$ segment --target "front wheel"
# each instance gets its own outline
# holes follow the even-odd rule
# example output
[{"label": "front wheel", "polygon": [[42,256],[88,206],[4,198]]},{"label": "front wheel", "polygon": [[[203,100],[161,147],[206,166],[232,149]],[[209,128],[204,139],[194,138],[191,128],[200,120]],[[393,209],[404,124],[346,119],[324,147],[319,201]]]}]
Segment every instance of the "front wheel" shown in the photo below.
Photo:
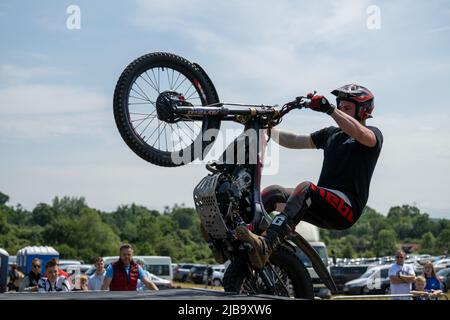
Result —
[{"label": "front wheel", "polygon": [[[202,159],[214,142],[220,125],[220,118],[206,115],[200,118],[187,115],[177,118],[173,114],[173,110],[167,103],[172,99],[177,99],[185,105],[192,106],[204,106],[219,103],[219,98],[212,82],[206,73],[200,66],[174,54],[158,52],[145,55],[133,61],[122,73],[116,85],[114,96],[114,114],[117,127],[122,137],[129,147],[140,157],[153,164],[166,167],[172,167],[186,164],[198,158]],[[207,139],[203,137],[208,129]]]},{"label": "front wheel", "polygon": [[[308,271],[299,258],[288,248],[284,246],[280,246],[270,257],[271,270],[274,274],[274,288],[270,288],[277,292],[277,295],[308,299],[314,299],[313,285]],[[266,294],[269,292],[262,280],[255,272],[248,269],[246,262],[242,259],[235,259],[228,267],[224,275],[223,284],[225,292],[231,292],[243,294]]]}]

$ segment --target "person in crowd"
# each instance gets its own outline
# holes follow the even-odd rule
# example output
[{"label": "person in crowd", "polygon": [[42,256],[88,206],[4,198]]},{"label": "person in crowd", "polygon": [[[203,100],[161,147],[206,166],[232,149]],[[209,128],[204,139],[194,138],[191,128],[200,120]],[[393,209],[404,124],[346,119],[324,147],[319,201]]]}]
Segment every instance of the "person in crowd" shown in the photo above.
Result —
[{"label": "person in crowd", "polygon": [[95,265],[96,269],[95,273],[90,276],[88,282],[88,289],[91,290],[97,291],[102,289],[102,285],[105,277],[106,271],[104,265],[104,261],[102,257],[97,257],[95,260]]},{"label": "person in crowd", "polygon": [[413,300],[438,300],[440,295],[442,294],[442,290],[427,289],[427,281],[426,277],[422,276],[418,276],[415,280],[414,286],[415,288],[409,293],[413,294]]},{"label": "person in crowd", "polygon": [[[138,259],[140,260],[137,260],[137,264],[142,268],[144,272],[146,277],[149,279],[151,279],[151,275],[150,272],[145,269],[145,263],[142,259]],[[144,283],[139,279],[138,281],[137,288],[138,291],[142,291],[145,290],[146,287]]]},{"label": "person in crowd", "polygon": [[417,276],[414,283],[414,291],[413,289],[410,293],[414,295],[413,298],[413,300],[427,300],[428,298],[428,294],[426,290],[425,289],[426,283],[426,279],[422,276]]},{"label": "person in crowd", "polygon": [[42,264],[41,260],[38,258],[36,258],[32,260],[31,265],[31,269],[29,273],[25,276],[21,283],[19,288],[19,292],[37,292],[38,290],[38,283],[42,276],[41,274]]},{"label": "person in crowd", "polygon": [[59,266],[54,258],[46,263],[46,277],[41,278],[38,282],[38,292],[51,292],[66,291],[70,291],[70,285],[68,280],[66,277],[59,275]]},{"label": "person in crowd", "polygon": [[59,259],[55,258],[53,258],[52,261],[53,261],[57,264],[58,268],[58,276],[63,276],[67,279],[69,280],[70,278],[69,274],[66,271],[62,270],[59,266]]},{"label": "person in crowd", "polygon": [[8,291],[18,291],[22,280],[24,277],[23,273],[18,270],[17,266],[18,265],[14,263],[10,265],[9,277],[9,281],[7,285],[8,289]]},{"label": "person in crowd", "polygon": [[[415,280],[415,273],[413,268],[410,264],[405,264],[406,253],[401,250],[397,251],[395,256],[396,262],[389,268],[388,275],[390,279],[390,286],[391,294],[402,295],[402,294],[406,295],[410,293],[412,284]],[[394,297],[394,299],[399,300],[409,300],[409,297]]]},{"label": "person in crowd", "polygon": [[118,291],[136,291],[138,280],[141,280],[148,289],[153,290],[158,290],[157,286],[147,277],[142,267],[137,264],[133,259],[133,249],[131,245],[125,244],[120,247],[119,252],[119,260],[109,265],[106,272],[102,287],[103,290]]},{"label": "person in crowd", "polygon": [[74,288],[74,291],[89,291],[88,284],[88,280],[89,280],[87,276],[85,275],[81,275],[79,276],[80,284],[80,288],[76,290]]},{"label": "person in crowd", "polygon": [[213,280],[213,273],[214,271],[211,265],[208,265],[205,271],[205,288],[207,288],[210,283],[212,286]]},{"label": "person in crowd", "polygon": [[423,275],[426,280],[426,285],[425,289],[430,292],[433,291],[442,290],[443,288],[442,284],[437,276],[434,267],[434,265],[430,262],[429,261],[424,264],[424,271]]}]

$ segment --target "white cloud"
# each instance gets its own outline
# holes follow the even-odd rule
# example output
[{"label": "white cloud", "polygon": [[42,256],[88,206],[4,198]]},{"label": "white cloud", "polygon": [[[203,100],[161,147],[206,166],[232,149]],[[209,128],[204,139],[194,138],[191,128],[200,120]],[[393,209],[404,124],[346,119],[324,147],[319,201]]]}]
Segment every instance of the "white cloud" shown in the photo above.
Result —
[{"label": "white cloud", "polygon": [[111,104],[111,99],[94,91],[78,86],[52,85],[32,84],[27,85],[19,85],[10,87],[0,90],[0,103],[1,107],[0,112],[2,116],[10,114],[52,114],[76,112],[88,112],[108,109]]},{"label": "white cloud", "polygon": [[[7,82],[8,83],[21,82],[19,83],[27,82],[31,80],[42,80],[42,78],[55,77],[75,75],[75,71],[72,71],[55,67],[26,67],[8,64],[0,65],[0,79],[3,83]],[[29,58],[36,60],[42,60],[46,59],[46,56],[38,54],[29,54]]]}]

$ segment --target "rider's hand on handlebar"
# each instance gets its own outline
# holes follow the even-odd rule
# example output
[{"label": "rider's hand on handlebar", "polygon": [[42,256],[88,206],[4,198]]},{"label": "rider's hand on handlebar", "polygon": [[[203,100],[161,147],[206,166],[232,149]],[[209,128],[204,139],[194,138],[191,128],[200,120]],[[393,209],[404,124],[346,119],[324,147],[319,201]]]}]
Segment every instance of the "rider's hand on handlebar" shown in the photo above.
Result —
[{"label": "rider's hand on handlebar", "polygon": [[335,107],[331,105],[327,99],[323,96],[321,95],[317,95],[310,93],[307,96],[311,101],[309,105],[309,108],[315,111],[322,112],[326,113],[330,115],[334,112]]}]

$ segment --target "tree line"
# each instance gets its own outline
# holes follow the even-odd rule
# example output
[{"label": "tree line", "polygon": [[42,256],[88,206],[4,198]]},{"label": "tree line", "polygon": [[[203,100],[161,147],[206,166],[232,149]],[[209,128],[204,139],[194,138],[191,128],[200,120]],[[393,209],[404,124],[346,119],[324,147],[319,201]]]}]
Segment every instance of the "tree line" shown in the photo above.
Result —
[{"label": "tree line", "polygon": [[420,212],[417,207],[408,205],[391,207],[386,216],[367,206],[362,215],[353,227],[342,231],[332,230],[320,230],[321,238],[327,245],[329,254],[333,253],[338,257],[350,258],[361,257],[377,257],[393,255],[396,250],[402,247],[408,251],[411,249],[418,248],[413,252],[406,253],[421,253],[435,255],[443,255],[448,254],[450,247],[450,219],[431,219],[427,213]]},{"label": "tree line", "polygon": [[[200,221],[195,209],[177,205],[165,208],[162,212],[135,204],[119,206],[115,211],[106,212],[89,207],[83,197],[55,197],[50,204],[40,203],[30,211],[19,205],[14,206],[8,205],[9,197],[0,191],[0,246],[13,255],[21,248],[30,245],[39,245],[52,246],[60,253],[61,258],[80,259],[90,264],[98,256],[106,256],[117,255],[120,244],[127,242],[133,244],[136,255],[168,255],[176,262],[215,263],[209,247],[202,237],[199,228]],[[355,225],[351,228],[343,231],[321,230],[321,238],[327,245],[329,253],[341,257],[354,257],[359,256],[370,257],[392,255],[400,243],[415,243],[420,244],[419,252],[434,254],[447,254],[450,247],[450,219],[433,219],[413,206],[404,205],[391,208],[386,216],[368,207]]]}]

